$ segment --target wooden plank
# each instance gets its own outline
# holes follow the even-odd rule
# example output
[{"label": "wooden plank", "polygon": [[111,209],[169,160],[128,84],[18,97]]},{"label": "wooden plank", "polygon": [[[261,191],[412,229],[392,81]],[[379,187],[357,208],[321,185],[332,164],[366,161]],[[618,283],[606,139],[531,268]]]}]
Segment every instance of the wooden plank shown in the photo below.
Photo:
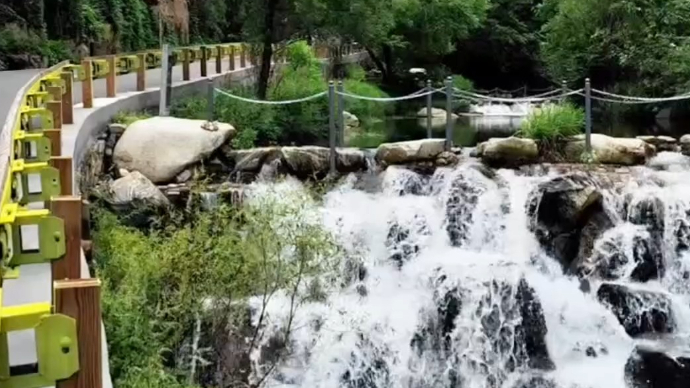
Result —
[{"label": "wooden plank", "polygon": [[201,46],[201,52],[200,71],[201,77],[206,77],[207,75],[207,52],[206,47]]},{"label": "wooden plank", "polygon": [[53,215],[63,219],[66,239],[66,252],[63,258],[52,261],[52,272],[54,280],[73,279],[79,279],[81,276],[81,247],[82,213],[82,204],[81,197],[75,196],[59,196],[51,199],[50,208]]},{"label": "wooden plank", "polygon": [[53,128],[58,129],[62,128],[62,101],[50,101],[46,103],[48,110],[50,110],[52,114],[53,118]]},{"label": "wooden plank", "polygon": [[73,83],[73,72],[61,72],[61,77],[65,86],[65,90],[62,96],[62,120],[63,124],[73,124],[73,97],[72,93]]},{"label": "wooden plank", "polygon": [[183,59],[182,63],[183,71],[183,80],[186,81],[190,80],[190,54],[189,49],[183,49]]},{"label": "wooden plank", "polygon": [[146,58],[146,54],[138,54],[139,66],[137,70],[137,91],[144,91],[146,87],[146,64],[145,60]]},{"label": "wooden plank", "polygon": [[56,312],[76,319],[79,351],[79,362],[80,368],[78,372],[70,378],[56,383],[56,388],[102,388],[102,374],[101,323],[100,292],[101,282],[97,279],[82,279],[78,280],[63,280],[54,282],[54,300]]},{"label": "wooden plank", "polygon": [[83,108],[93,108],[93,88],[92,69],[92,65],[90,60],[82,60],[82,67],[84,71],[85,78],[82,82],[82,92]]},{"label": "wooden plank", "polygon": [[44,135],[50,140],[51,146],[51,156],[61,156],[61,129],[56,128],[54,129],[44,129]]},{"label": "wooden plank", "polygon": [[217,46],[216,49],[217,50],[216,55],[216,59],[215,68],[216,74],[220,74],[222,71],[222,62],[224,50],[222,46]]},{"label": "wooden plank", "polygon": [[61,190],[61,195],[73,195],[72,186],[72,157],[59,156],[55,156],[50,159],[51,165],[59,170]]}]

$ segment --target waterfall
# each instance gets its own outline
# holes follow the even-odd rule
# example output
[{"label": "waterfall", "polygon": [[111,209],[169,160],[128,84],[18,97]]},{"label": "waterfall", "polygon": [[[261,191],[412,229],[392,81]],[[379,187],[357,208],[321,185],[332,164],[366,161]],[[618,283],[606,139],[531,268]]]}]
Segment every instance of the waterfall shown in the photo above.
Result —
[{"label": "waterfall", "polygon": [[[470,160],[452,169],[440,168],[431,176],[424,176],[403,168],[390,167],[380,175],[377,190],[364,190],[352,176],[313,206],[321,222],[342,248],[338,280],[326,286],[326,300],[305,302],[297,309],[288,350],[265,381],[268,387],[351,388],[623,388],[630,387],[631,357],[639,346],[662,348],[671,357],[687,356],[690,340],[690,175],[678,166],[688,162],[662,154],[647,167],[633,168],[624,176],[600,179],[585,170],[577,180],[546,169],[531,174],[509,170],[490,170]],[[586,226],[576,225],[580,238],[592,236],[591,248],[575,250],[567,265],[545,246],[558,238],[537,233],[534,226],[538,217],[557,216],[535,212],[550,201],[542,191],[553,181],[580,184],[585,196],[599,200],[603,208]],[[266,331],[280,330],[291,301],[276,295],[267,306]],[[305,190],[299,183],[290,180],[279,183],[258,183],[263,194]],[[261,362],[258,350],[252,357],[255,364]]]}]

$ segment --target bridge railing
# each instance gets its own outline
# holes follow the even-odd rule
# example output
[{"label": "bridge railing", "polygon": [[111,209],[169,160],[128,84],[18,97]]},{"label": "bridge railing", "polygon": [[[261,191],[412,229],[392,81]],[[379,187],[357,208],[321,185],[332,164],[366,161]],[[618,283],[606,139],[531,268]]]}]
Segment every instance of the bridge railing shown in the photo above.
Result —
[{"label": "bridge railing", "polygon": [[[0,169],[1,180],[0,221],[0,388],[25,388],[81,386],[102,387],[100,299],[100,281],[96,279],[82,279],[82,252],[81,248],[83,201],[73,193],[72,158],[61,156],[62,124],[73,124],[73,81],[81,81],[84,108],[93,107],[93,79],[106,79],[106,97],[116,97],[116,76],[137,72],[137,91],[146,90],[146,70],[161,68],[162,54],[159,49],[140,52],[87,58],[79,64],[61,63],[41,72],[21,90],[10,110],[0,138],[0,155],[6,162]],[[208,62],[214,58],[216,74],[224,72],[224,60],[228,59],[227,71],[252,66],[249,46],[242,43],[223,44],[174,48],[173,62],[182,64],[183,80],[191,80],[190,65],[199,62],[201,78],[207,76]],[[15,306],[2,306],[2,285],[5,279],[20,282],[20,266],[50,263],[53,281],[51,301]],[[11,332],[34,330],[37,360],[30,365],[10,365],[10,349],[7,338]],[[321,58],[353,53],[359,49],[354,44],[335,48],[319,45],[315,49]],[[285,46],[276,46],[276,62],[285,62]]]}]

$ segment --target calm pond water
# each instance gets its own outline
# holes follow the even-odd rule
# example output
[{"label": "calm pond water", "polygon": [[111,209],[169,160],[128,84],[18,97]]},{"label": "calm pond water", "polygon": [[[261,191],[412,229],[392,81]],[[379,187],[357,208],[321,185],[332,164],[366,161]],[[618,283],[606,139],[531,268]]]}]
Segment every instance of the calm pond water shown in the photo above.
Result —
[{"label": "calm pond water", "polygon": [[[380,143],[421,139],[426,137],[426,119],[414,117],[391,117],[384,121],[365,125],[361,133],[352,136],[347,142],[351,146],[369,148],[377,147]],[[517,132],[522,122],[523,117],[500,117],[462,116],[455,121],[453,134],[454,144],[462,146],[473,146],[494,137],[508,137]],[[677,138],[686,133],[690,133],[690,122],[686,121],[657,120],[650,123],[636,122],[623,122],[612,120],[605,122],[595,120],[593,124],[593,132],[618,137],[633,137],[641,135],[667,135]],[[432,130],[432,136],[439,138],[445,137],[445,124],[441,123]]]}]

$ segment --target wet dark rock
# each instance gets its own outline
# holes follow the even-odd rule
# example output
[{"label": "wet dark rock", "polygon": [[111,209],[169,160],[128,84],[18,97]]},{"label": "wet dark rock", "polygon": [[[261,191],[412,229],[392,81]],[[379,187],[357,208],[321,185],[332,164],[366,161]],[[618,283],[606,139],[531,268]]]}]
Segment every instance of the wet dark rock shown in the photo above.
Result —
[{"label": "wet dark rock", "polygon": [[520,309],[521,322],[516,329],[515,336],[515,346],[518,350],[517,359],[527,359],[527,365],[532,369],[551,370],[555,368],[554,362],[550,359],[545,339],[547,333],[547,329],[542,307],[533,288],[532,288],[523,277],[518,285],[516,299]]},{"label": "wet dark rock", "polygon": [[513,388],[558,388],[553,380],[546,378],[542,376],[530,376],[521,378],[517,381]]},{"label": "wet dark rock", "polygon": [[420,220],[416,217],[419,221],[409,227],[400,224],[396,222],[391,223],[389,229],[386,241],[386,246],[391,254],[390,259],[394,261],[399,269],[406,262],[417,256],[420,250],[420,246],[415,242],[410,240],[413,227],[416,234],[429,234],[428,227],[424,220]]},{"label": "wet dark rock", "polygon": [[632,383],[632,388],[687,388],[690,383],[690,358],[686,357],[673,358],[663,353],[655,351],[642,349],[638,347],[626,364],[625,370],[627,379]]},{"label": "wet dark rock", "polygon": [[[358,346],[360,350],[359,354],[351,353],[349,369],[342,375],[340,379],[342,387],[351,388],[378,388],[390,386],[390,370],[383,356],[388,350],[380,347],[375,347],[370,341],[361,336]],[[364,353],[364,357],[360,356]]]},{"label": "wet dark rock", "polygon": [[472,222],[474,211],[481,195],[487,191],[486,185],[482,180],[480,174],[484,175],[482,172],[474,169],[469,169],[460,173],[454,178],[446,204],[446,228],[450,241],[453,246],[462,246],[467,236],[469,226]]},{"label": "wet dark rock", "polygon": [[654,279],[662,278],[665,271],[662,247],[663,243],[663,237],[662,233],[651,233],[649,238],[643,238],[639,236],[635,237],[633,243],[633,255],[634,260],[637,264],[631,276],[633,280],[644,282]]},{"label": "wet dark rock", "polygon": [[637,200],[629,196],[625,199],[624,208],[627,220],[633,224],[646,226],[651,231],[663,231],[665,224],[665,209],[663,201],[657,197],[648,197]]},{"label": "wet dark rock", "polygon": [[617,284],[602,284],[597,293],[598,300],[610,308],[630,337],[638,337],[644,334],[655,333],[668,333],[673,332],[674,323],[671,308],[671,302],[666,296],[652,292],[635,290]]},{"label": "wet dark rock", "polygon": [[537,239],[547,252],[560,262],[566,271],[576,272],[582,260],[586,259],[592,251],[595,242],[606,230],[613,226],[613,221],[606,212],[603,205],[603,197],[601,193],[587,177],[579,174],[573,174],[566,176],[558,177],[539,185],[528,204],[528,212],[531,221],[530,226]]}]

